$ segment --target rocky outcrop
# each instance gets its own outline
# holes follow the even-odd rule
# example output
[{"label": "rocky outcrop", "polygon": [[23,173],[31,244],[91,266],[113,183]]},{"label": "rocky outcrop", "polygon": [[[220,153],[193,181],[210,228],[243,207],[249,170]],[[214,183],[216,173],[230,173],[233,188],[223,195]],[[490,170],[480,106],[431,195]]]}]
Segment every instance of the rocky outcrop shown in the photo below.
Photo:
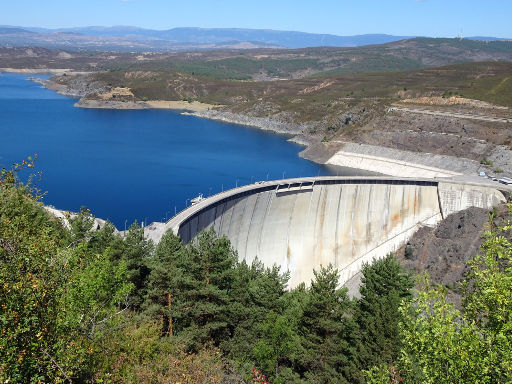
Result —
[{"label": "rocky outcrop", "polygon": [[194,116],[204,118],[226,122],[230,123],[256,127],[264,130],[287,134],[291,134],[295,135],[304,133],[312,124],[298,124],[290,121],[282,114],[277,114],[266,117],[251,116],[247,114],[236,113],[224,110],[209,110],[200,112],[186,113]]}]

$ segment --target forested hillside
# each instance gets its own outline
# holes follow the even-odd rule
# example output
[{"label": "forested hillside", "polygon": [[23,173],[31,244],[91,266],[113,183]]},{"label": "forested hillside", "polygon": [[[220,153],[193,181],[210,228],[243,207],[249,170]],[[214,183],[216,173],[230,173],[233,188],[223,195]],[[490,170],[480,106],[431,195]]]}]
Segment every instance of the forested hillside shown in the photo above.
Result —
[{"label": "forested hillside", "polygon": [[45,383],[62,382],[85,383],[308,383],[503,383],[512,381],[512,265],[511,223],[488,227],[480,255],[471,260],[467,280],[458,288],[464,299],[459,311],[446,301],[444,289],[431,284],[426,276],[416,278],[417,291],[413,294],[414,278],[403,270],[392,254],[364,267],[359,299],[350,299],[345,288],[338,288],[338,272],[331,266],[319,267],[311,284],[287,291],[287,273],[275,267],[239,262],[227,239],[218,237],[212,231],[202,233],[193,244],[185,245],[169,231],[156,247],[144,239],[142,230],[135,222],[123,238],[110,223],[99,231],[91,231],[92,215],[85,207],[66,227],[42,208],[37,190],[20,182],[16,173],[33,169],[34,163],[30,159],[0,174],[0,379],[7,383]]}]

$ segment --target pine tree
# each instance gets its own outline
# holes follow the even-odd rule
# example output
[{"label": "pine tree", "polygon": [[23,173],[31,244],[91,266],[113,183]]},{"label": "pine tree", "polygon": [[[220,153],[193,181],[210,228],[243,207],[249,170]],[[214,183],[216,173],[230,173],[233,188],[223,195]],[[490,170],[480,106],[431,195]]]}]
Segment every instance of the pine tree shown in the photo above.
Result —
[{"label": "pine tree", "polygon": [[267,315],[271,313],[282,313],[285,304],[281,299],[284,294],[289,277],[289,273],[281,273],[279,267],[275,266],[266,269],[260,261],[256,260],[249,267],[244,260],[235,267],[233,284],[229,292],[230,300],[229,315],[230,313],[229,332],[232,337],[223,342],[222,347],[229,355],[243,364],[253,358],[252,354],[255,343],[261,335],[261,326],[266,320]]},{"label": "pine tree", "polygon": [[179,237],[169,230],[164,235],[156,248],[153,256],[149,265],[151,270],[148,280],[145,300],[143,305],[144,315],[154,320],[161,322],[161,331],[162,335],[173,335],[173,322],[172,311],[181,292],[177,282],[179,272],[178,268],[183,252],[183,247]]},{"label": "pine tree", "polygon": [[230,301],[229,292],[234,280],[234,267],[237,257],[226,237],[218,238],[214,231],[210,229],[199,234],[194,243],[187,245],[184,250],[184,254],[178,265],[179,270],[177,283],[182,293],[178,296],[176,305],[172,308],[173,318],[176,319],[177,331],[182,331],[181,334],[191,351],[197,351],[207,343],[212,342],[216,345],[229,336],[229,307]]},{"label": "pine tree", "polygon": [[301,377],[294,371],[295,363],[303,353],[299,332],[299,328],[303,314],[305,303],[308,297],[305,286],[306,285],[302,284],[294,289],[283,294],[280,299],[280,311],[277,312],[271,311],[267,314],[265,319],[257,325],[259,332],[259,338],[252,351],[257,362],[256,366],[262,370],[266,376],[270,378],[272,383],[283,383],[294,382]]},{"label": "pine tree", "polygon": [[121,258],[126,265],[129,275],[129,280],[135,287],[134,292],[131,298],[131,307],[137,311],[140,310],[142,304],[145,296],[145,291],[146,285],[150,272],[148,265],[149,258],[153,250],[153,243],[144,239],[144,230],[135,221],[130,227],[123,242]]},{"label": "pine tree", "polygon": [[410,291],[413,286],[413,282],[409,275],[404,271],[394,256],[390,254],[384,258],[375,261],[371,264],[365,264],[362,269],[363,276],[360,291],[361,297],[358,304],[357,319],[361,337],[361,346],[358,352],[360,368],[366,370],[374,366],[384,364],[390,365],[397,360],[401,345],[399,333],[399,308],[403,300],[411,297]]},{"label": "pine tree", "polygon": [[321,267],[320,271],[314,271],[315,279],[311,282],[311,286],[308,290],[308,298],[301,322],[300,329],[304,353],[299,362],[299,370],[308,382],[317,383],[342,382],[346,381],[343,375],[343,369],[348,363],[348,352],[349,346],[346,340],[347,330],[351,328],[349,324],[352,304],[348,297],[346,288],[338,289],[339,274],[330,264],[327,268]]}]

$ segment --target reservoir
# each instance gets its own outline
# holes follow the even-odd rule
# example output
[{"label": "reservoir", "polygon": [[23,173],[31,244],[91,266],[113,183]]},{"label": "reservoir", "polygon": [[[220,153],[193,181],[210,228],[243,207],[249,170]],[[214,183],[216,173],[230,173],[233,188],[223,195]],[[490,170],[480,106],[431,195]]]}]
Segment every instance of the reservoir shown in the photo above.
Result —
[{"label": "reservoir", "polygon": [[181,115],[178,111],[160,110],[108,110],[84,109],[72,107],[76,100],[45,89],[39,84],[26,80],[29,75],[2,73],[0,77],[0,166],[8,168],[14,162],[20,162],[29,156],[38,155],[35,170],[43,172],[37,187],[46,193],[43,198],[44,203],[64,210],[77,211],[84,205],[97,217],[109,219],[120,229],[136,220],[140,222],[164,221],[190,204],[190,199],[202,193],[205,197],[234,187],[259,181],[293,177],[330,175],[339,171],[297,157],[303,147],[287,141],[286,137],[252,128]]}]

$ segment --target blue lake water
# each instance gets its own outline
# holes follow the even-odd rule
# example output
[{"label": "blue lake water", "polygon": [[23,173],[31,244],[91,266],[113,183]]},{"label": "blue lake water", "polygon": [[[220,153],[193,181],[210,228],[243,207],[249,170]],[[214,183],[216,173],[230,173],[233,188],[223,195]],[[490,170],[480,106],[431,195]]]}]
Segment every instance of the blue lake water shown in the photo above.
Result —
[{"label": "blue lake water", "polygon": [[205,196],[238,186],[260,180],[305,176],[328,175],[339,171],[297,157],[301,147],[286,141],[286,137],[256,129],[186,116],[174,111],[160,110],[106,110],[84,109],[72,107],[76,100],[60,95],[26,79],[28,75],[0,74],[0,166],[5,167],[38,153],[36,168],[44,174],[37,187],[47,192],[42,201],[63,210],[77,211],[85,205],[98,217],[109,219],[120,229],[136,220],[148,222],[164,220],[185,207],[189,200],[202,192]]}]

